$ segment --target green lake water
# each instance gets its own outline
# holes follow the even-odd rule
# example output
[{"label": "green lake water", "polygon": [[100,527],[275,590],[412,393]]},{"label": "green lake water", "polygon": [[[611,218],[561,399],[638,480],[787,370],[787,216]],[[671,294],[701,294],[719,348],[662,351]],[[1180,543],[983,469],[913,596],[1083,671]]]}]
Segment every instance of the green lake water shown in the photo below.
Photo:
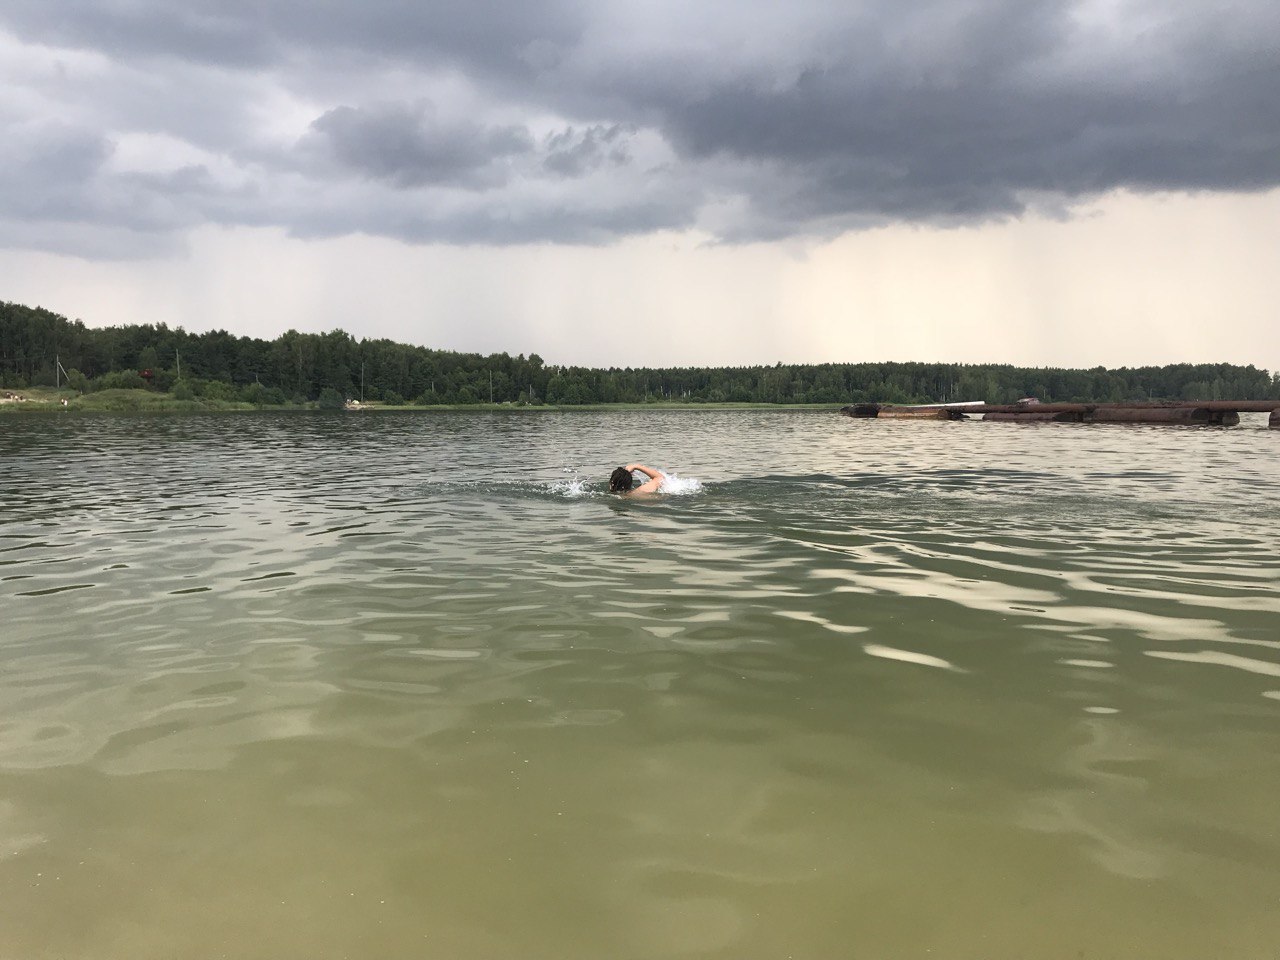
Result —
[{"label": "green lake water", "polygon": [[[853,421],[828,412],[693,412],[258,414],[132,417],[13,414],[0,427],[0,958],[425,958],[553,960],[624,958],[1161,958],[1280,958],[1280,434],[1256,416],[1231,429]],[[642,502],[604,494],[609,469],[636,459],[676,473],[681,491]]]}]

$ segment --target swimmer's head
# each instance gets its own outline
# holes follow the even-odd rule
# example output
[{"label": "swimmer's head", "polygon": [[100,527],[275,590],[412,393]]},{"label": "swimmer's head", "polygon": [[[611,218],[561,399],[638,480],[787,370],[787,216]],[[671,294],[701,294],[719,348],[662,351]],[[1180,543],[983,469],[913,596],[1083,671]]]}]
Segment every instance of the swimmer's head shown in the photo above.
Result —
[{"label": "swimmer's head", "polygon": [[630,490],[633,485],[633,477],[631,471],[627,470],[625,466],[620,466],[613,471],[610,477],[609,484],[611,492],[625,492]]}]

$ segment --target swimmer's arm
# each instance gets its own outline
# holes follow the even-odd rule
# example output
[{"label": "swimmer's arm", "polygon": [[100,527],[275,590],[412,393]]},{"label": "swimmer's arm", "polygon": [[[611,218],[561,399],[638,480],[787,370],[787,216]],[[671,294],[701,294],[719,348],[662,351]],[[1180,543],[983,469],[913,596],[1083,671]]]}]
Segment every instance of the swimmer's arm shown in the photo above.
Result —
[{"label": "swimmer's arm", "polygon": [[640,486],[632,490],[632,494],[657,492],[660,488],[663,477],[661,473],[643,464],[628,464],[626,468],[630,471],[638,471],[646,475],[649,479]]},{"label": "swimmer's arm", "polygon": [[631,472],[638,471],[644,474],[652,480],[661,480],[662,475],[657,471],[652,468],[642,464],[636,463],[626,464],[626,469]]}]

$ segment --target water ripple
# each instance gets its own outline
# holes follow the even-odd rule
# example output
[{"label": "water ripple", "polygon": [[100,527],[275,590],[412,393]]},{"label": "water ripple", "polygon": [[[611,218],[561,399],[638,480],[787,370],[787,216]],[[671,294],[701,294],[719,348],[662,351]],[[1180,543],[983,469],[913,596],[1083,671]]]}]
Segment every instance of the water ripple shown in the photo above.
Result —
[{"label": "water ripple", "polygon": [[[153,956],[231,953],[226,915],[272,955],[411,954],[430,941],[445,956],[608,956],[623,942],[643,955],[836,956],[855,940],[888,957],[964,941],[992,903],[1016,904],[993,929],[1083,915],[1112,921],[1053,934],[1073,952],[1246,956],[1245,937],[1208,945],[1202,931],[1260,931],[1275,939],[1275,723],[1280,704],[1280,430],[1058,429],[866,422],[797,411],[635,413],[300,415],[0,418],[0,650],[0,875],[11,900],[0,955]],[[602,492],[611,466],[634,458],[699,481],[695,494],[629,502]],[[71,877],[84,866],[82,886],[36,886],[36,875]],[[309,951],[289,937],[333,918]],[[918,903],[947,905],[919,924]],[[1006,940],[983,954],[1025,953]],[[1137,922],[1144,940],[1117,940]]]}]

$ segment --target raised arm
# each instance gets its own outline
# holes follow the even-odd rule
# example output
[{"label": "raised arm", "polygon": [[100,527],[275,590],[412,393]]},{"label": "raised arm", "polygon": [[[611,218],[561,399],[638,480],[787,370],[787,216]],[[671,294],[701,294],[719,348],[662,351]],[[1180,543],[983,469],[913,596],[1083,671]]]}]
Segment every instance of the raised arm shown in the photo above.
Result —
[{"label": "raised arm", "polygon": [[646,475],[649,479],[644,483],[630,492],[634,494],[657,492],[660,488],[663,476],[659,471],[645,465],[637,463],[626,464],[626,469],[630,471],[638,471]]}]

